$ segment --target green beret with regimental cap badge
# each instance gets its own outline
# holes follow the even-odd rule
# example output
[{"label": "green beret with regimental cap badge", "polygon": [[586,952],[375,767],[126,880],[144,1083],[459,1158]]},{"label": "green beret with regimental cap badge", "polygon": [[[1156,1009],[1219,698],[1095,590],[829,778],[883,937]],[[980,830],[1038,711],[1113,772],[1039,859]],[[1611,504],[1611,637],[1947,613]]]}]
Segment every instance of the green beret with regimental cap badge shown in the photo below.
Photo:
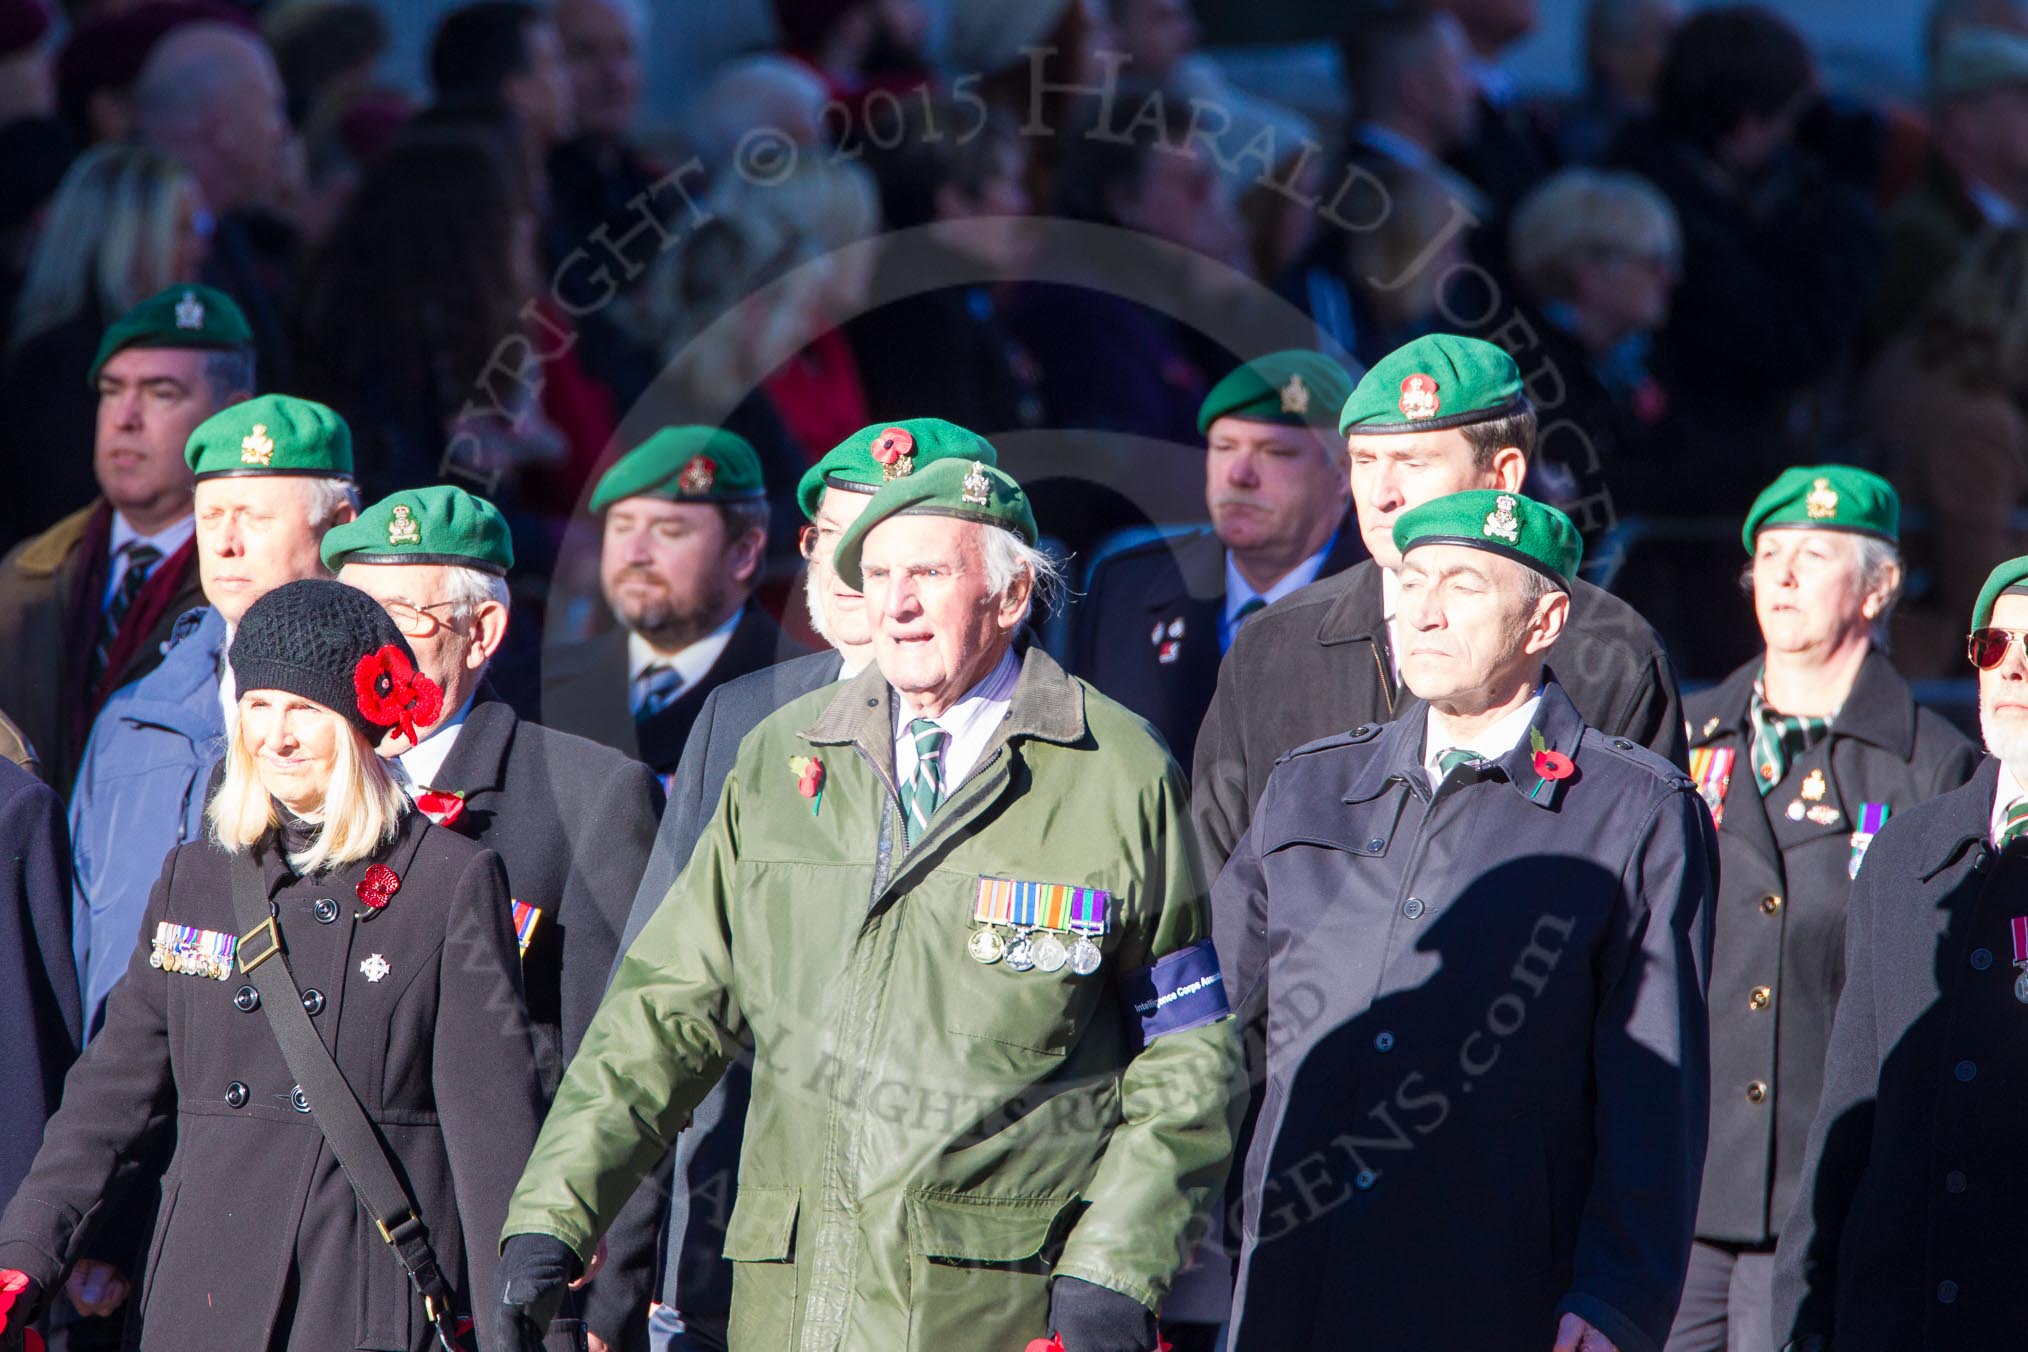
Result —
[{"label": "green beret with regimental cap badge", "polygon": [[872,424],[852,434],[821,458],[799,481],[797,498],[805,518],[814,520],[817,503],[826,487],[872,495],[888,482],[904,479],[932,463],[951,458],[997,465],[997,451],[983,436],[940,418],[915,418],[894,423]]},{"label": "green beret with regimental cap badge", "polygon": [[1754,500],[1746,518],[1741,537],[1749,555],[1755,551],[1757,536],[1762,530],[1804,528],[1830,529],[1867,535],[1893,543],[1897,541],[1900,510],[1898,495],[1890,483],[1877,474],[1844,464],[1788,468]]},{"label": "green beret with regimental cap badge", "polygon": [[1321,352],[1299,349],[1272,352],[1238,367],[1212,387],[1200,407],[1197,423],[1199,434],[1208,434],[1213,421],[1225,417],[1332,431],[1354,384],[1343,367]]},{"label": "green beret with regimental cap badge", "polygon": [[1420,545],[1449,544],[1485,550],[1506,557],[1552,579],[1565,591],[1570,591],[1582,554],[1582,538],[1569,517],[1558,509],[1518,493],[1494,489],[1475,489],[1438,497],[1405,512],[1397,519],[1392,532],[1396,546],[1403,554]]},{"label": "green beret with regimental cap badge", "polygon": [[745,438],[714,426],[688,425],[662,428],[619,459],[599,480],[588,503],[592,512],[602,511],[626,497],[651,497],[674,501],[710,503],[758,500],[765,497],[765,487],[759,455]]},{"label": "green beret with regimental cap badge", "polygon": [[2020,556],[2001,562],[1990,574],[1976,599],[1971,620],[1971,629],[1976,630],[1989,625],[1995,603],[2001,595],[2016,591],[2028,591],[2028,556]]},{"label": "green beret with regimental cap badge", "polygon": [[1381,359],[1362,377],[1344,406],[1338,428],[1344,435],[1405,434],[1455,428],[1512,416],[1529,408],[1519,367],[1505,350],[1486,341],[1447,334],[1433,334],[1414,340]]},{"label": "green beret with regimental cap badge", "polygon": [[128,348],[174,348],[251,351],[254,343],[251,328],[242,311],[225,293],[209,286],[194,283],[175,285],[145,299],[114,321],[105,331],[87,378],[94,388],[105,363],[118,352]]},{"label": "green beret with regimental cap badge", "polygon": [[834,568],[841,580],[856,590],[863,589],[861,557],[867,534],[881,522],[896,515],[939,515],[1011,530],[1031,547],[1038,540],[1038,531],[1027,496],[1012,477],[981,460],[966,461],[946,459],[884,486],[876,492],[864,511],[840,536],[834,557]]},{"label": "green beret with regimental cap badge", "polygon": [[327,405],[288,395],[264,395],[228,406],[198,425],[186,442],[185,460],[198,479],[262,475],[286,475],[351,479],[353,472],[351,434],[345,420]]},{"label": "green beret with regimental cap badge", "polygon": [[453,485],[435,485],[419,489],[401,490],[372,505],[353,520],[330,529],[323,538],[320,555],[326,568],[335,573],[347,563],[374,564],[440,564],[472,568],[502,577],[512,568],[514,559],[509,527],[496,505]]}]

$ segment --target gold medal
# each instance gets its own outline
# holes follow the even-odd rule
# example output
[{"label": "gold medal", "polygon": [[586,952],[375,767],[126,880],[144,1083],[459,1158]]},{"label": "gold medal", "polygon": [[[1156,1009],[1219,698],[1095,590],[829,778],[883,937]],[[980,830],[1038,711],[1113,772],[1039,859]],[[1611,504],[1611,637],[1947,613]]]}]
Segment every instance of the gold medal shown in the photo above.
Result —
[{"label": "gold medal", "polygon": [[987,926],[974,931],[968,942],[968,954],[977,962],[988,965],[998,962],[1006,952],[1005,942],[994,928]]}]

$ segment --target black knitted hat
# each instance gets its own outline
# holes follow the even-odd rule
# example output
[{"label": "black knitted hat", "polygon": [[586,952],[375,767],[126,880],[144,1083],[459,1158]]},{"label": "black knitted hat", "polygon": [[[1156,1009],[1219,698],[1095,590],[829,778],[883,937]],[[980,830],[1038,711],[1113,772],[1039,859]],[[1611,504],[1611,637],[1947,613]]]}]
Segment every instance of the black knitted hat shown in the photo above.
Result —
[{"label": "black knitted hat", "polygon": [[379,603],[364,592],[332,580],[293,581],[264,594],[243,615],[230,647],[229,658],[237,690],[271,689],[289,692],[331,708],[348,719],[370,745],[377,745],[390,730],[401,729],[413,742],[415,728],[433,723],[441,711],[442,693],[435,683],[416,671],[412,648]]}]

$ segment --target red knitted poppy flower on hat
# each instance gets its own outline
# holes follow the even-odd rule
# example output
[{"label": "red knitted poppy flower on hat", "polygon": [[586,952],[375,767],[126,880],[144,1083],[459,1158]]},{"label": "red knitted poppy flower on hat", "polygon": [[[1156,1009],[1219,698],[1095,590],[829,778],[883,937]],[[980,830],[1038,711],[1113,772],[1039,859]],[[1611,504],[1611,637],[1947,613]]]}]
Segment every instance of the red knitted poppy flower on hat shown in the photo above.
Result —
[{"label": "red knitted poppy flower on hat", "polygon": [[417,672],[410,659],[397,647],[389,643],[360,659],[354,670],[354,686],[361,715],[372,724],[397,729],[414,745],[419,742],[418,726],[432,724],[442,712],[442,691],[431,679]]}]

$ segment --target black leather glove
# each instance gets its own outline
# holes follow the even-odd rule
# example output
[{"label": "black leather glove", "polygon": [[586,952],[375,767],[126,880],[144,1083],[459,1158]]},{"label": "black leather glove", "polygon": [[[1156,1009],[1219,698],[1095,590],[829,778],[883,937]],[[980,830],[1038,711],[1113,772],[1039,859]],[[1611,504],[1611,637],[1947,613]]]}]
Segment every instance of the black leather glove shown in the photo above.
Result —
[{"label": "black leather glove", "polygon": [[502,1333],[510,1352],[543,1352],[544,1336],[563,1301],[569,1284],[583,1269],[573,1250],[559,1238],[538,1232],[510,1235],[503,1249],[498,1278],[502,1313]]},{"label": "black leather glove", "polygon": [[1052,1331],[1060,1338],[1065,1352],[1154,1352],[1158,1344],[1156,1314],[1127,1295],[1072,1277],[1058,1277],[1051,1286],[1050,1321]]}]

